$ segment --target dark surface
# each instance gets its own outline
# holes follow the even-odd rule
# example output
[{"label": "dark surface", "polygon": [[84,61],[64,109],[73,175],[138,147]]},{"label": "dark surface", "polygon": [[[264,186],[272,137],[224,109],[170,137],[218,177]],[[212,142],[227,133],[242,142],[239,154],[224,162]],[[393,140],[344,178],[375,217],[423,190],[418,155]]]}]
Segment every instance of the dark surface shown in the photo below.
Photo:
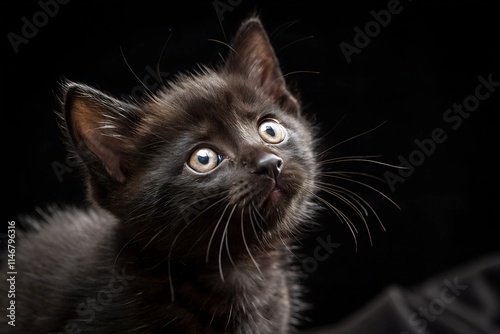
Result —
[{"label": "dark surface", "polygon": [[405,334],[416,333],[451,334],[500,334],[500,255],[490,256],[480,258],[429,278],[422,284],[409,288],[393,285],[388,287],[366,305],[343,321],[333,326],[323,326],[306,332],[310,334],[344,334],[377,333]]},{"label": "dark surface", "polygon": [[[4,141],[7,147],[4,168],[6,202],[3,206],[5,221],[15,219],[19,213],[34,213],[34,207],[56,202],[71,203],[82,201],[82,187],[76,171],[63,174],[60,182],[53,169],[54,161],[70,167],[53,111],[58,81],[63,77],[95,86],[118,96],[139,91],[140,84],[123,59],[123,54],[137,76],[142,79],[159,64],[162,76],[196,68],[198,63],[215,66],[228,51],[222,43],[231,37],[240,21],[256,9],[269,32],[285,73],[300,71],[320,72],[291,74],[286,78],[296,83],[307,112],[315,114],[325,133],[333,128],[324,139],[324,149],[387,122],[376,130],[332,149],[329,157],[348,155],[383,155],[379,160],[397,165],[399,155],[408,158],[418,148],[413,141],[428,139],[435,128],[442,128],[447,140],[436,145],[432,154],[423,155],[423,162],[392,191],[384,182],[384,171],[398,171],[371,164],[331,165],[341,171],[350,168],[378,175],[383,181],[363,179],[384,192],[400,206],[400,211],[371,189],[351,183],[376,210],[386,229],[385,233],[372,213],[368,220],[373,242],[371,247],[366,228],[353,212],[348,213],[359,230],[357,251],[349,231],[331,212],[325,211],[319,219],[323,229],[304,238],[299,263],[306,269],[304,283],[311,291],[305,298],[314,305],[307,327],[337,322],[360,307],[390,284],[413,285],[436,273],[500,249],[498,209],[498,166],[494,161],[498,152],[499,135],[500,87],[454,130],[442,119],[445,111],[474,93],[480,76],[500,82],[500,24],[492,1],[401,1],[402,10],[348,63],[338,45],[343,42],[353,44],[356,26],[361,28],[373,18],[369,11],[386,9],[388,1],[334,4],[330,10],[320,1],[262,2],[243,0],[218,21],[212,2],[133,3],[72,1],[59,7],[58,13],[15,53],[7,37],[9,31],[20,35],[24,16],[31,22],[41,7],[34,1],[3,4],[4,39],[3,106]],[[313,271],[310,260],[319,244],[317,236],[340,245]],[[328,198],[335,206],[341,202]],[[157,82],[149,79],[154,89]]]}]

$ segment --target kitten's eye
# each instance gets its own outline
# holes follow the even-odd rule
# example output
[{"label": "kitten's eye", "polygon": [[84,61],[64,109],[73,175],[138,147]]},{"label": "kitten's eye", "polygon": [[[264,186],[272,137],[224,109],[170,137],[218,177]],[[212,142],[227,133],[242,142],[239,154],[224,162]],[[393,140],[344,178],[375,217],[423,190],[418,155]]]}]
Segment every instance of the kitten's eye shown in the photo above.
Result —
[{"label": "kitten's eye", "polygon": [[274,120],[266,120],[260,124],[259,129],[259,134],[264,141],[268,143],[275,144],[282,142],[286,136],[286,129],[280,124]]},{"label": "kitten's eye", "polygon": [[188,165],[195,171],[201,173],[206,173],[212,170],[217,167],[221,160],[221,157],[213,150],[209,148],[202,148],[193,152],[188,161]]}]

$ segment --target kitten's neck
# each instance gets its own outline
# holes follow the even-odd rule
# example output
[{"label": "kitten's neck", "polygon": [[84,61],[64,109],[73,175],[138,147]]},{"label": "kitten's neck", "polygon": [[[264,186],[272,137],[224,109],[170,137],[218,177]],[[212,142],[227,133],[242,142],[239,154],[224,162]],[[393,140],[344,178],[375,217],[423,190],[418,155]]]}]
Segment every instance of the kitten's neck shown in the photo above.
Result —
[{"label": "kitten's neck", "polygon": [[[288,325],[290,318],[290,303],[288,273],[283,267],[288,263],[284,259],[287,255],[285,247],[252,253],[252,257],[241,257],[231,262],[226,260],[222,261],[222,274],[219,265],[194,263],[186,263],[180,260],[164,261],[153,268],[145,253],[130,251],[131,255],[135,253],[136,257],[132,262],[128,254],[123,257],[131,267],[130,271],[137,279],[132,283],[142,292],[145,286],[149,288],[147,294],[141,295],[147,305],[158,308],[167,317],[162,322],[175,321],[182,327],[194,326],[188,319],[206,319],[217,332],[245,333],[249,332],[270,333],[281,333]],[[181,308],[194,317],[184,315],[171,319],[171,308],[177,310]]]}]

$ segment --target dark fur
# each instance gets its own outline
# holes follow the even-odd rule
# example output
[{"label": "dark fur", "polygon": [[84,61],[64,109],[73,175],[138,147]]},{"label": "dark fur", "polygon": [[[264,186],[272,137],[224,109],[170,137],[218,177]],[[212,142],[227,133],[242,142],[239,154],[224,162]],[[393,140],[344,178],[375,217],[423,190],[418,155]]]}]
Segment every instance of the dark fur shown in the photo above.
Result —
[{"label": "dark fur", "polygon": [[[291,240],[313,213],[311,201],[315,186],[316,168],[312,127],[301,114],[299,103],[287,88],[274,53],[259,20],[254,17],[243,23],[232,44],[233,51],[219,70],[206,70],[194,75],[181,75],[163,90],[143,103],[132,104],[117,100],[85,85],[68,82],[64,84],[61,117],[68,139],[80,159],[92,208],[88,209],[55,210],[47,213],[47,224],[31,223],[40,227],[20,240],[17,248],[18,274],[16,301],[17,311],[16,327],[9,327],[12,333],[134,333],[286,333],[291,331],[297,311],[296,283],[288,259]],[[185,165],[190,155],[199,145],[214,148],[224,158],[216,169],[205,175],[195,173]],[[258,160],[268,153],[283,159],[279,181],[283,191],[274,203],[265,200],[275,181],[259,169]],[[288,140],[279,144],[267,144],[258,136],[258,124],[265,118],[277,119],[288,131]],[[1,305],[5,305],[6,293],[1,291]]]}]

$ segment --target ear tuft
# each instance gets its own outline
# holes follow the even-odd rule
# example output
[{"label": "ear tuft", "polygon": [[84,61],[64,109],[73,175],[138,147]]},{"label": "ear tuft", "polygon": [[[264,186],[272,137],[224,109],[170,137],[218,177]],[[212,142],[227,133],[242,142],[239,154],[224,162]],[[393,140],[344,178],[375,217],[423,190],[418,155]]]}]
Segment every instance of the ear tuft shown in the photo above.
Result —
[{"label": "ear tuft", "polygon": [[136,107],[127,103],[120,101],[86,85],[70,82],[65,82],[63,88],[63,115],[69,138],[72,142],[74,147],[93,175],[108,176],[112,182],[126,182],[127,168],[124,158],[125,153],[130,150],[134,140],[130,137],[133,133],[134,119],[137,115],[138,111]]}]

